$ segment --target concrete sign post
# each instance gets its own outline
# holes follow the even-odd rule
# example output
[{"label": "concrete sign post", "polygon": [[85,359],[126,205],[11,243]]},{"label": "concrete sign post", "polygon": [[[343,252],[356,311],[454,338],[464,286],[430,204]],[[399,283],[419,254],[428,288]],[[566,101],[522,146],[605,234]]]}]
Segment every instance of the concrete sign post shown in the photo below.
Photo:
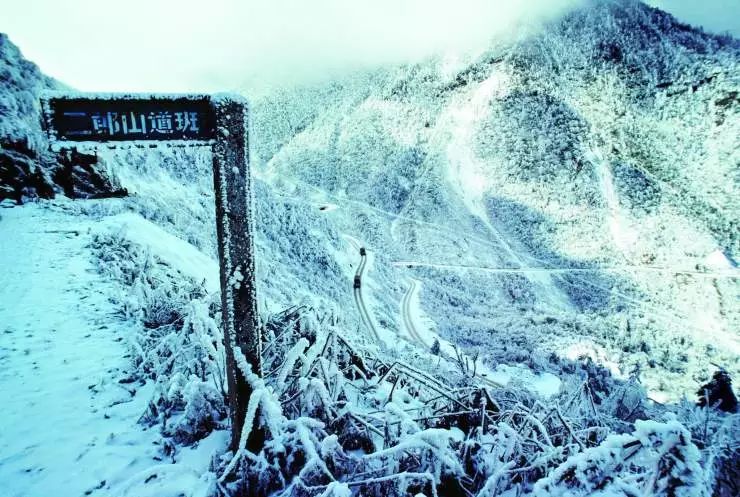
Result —
[{"label": "concrete sign post", "polygon": [[239,96],[181,95],[151,95],[83,94],[51,94],[41,99],[44,124],[52,144],[69,147],[82,142],[92,145],[102,143],[110,145],[126,143],[144,147],[154,146],[153,142],[164,142],[173,146],[212,146],[223,324],[232,429],[231,449],[237,448],[251,391],[251,387],[239,365],[242,355],[254,373],[261,376],[261,340],[257,309],[253,232],[254,215],[249,164],[248,108],[245,101]]}]

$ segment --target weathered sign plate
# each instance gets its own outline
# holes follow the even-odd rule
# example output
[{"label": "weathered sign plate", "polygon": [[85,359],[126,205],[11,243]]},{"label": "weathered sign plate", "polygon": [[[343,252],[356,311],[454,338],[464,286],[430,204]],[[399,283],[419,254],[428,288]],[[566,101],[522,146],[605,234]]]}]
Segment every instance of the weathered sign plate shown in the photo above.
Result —
[{"label": "weathered sign plate", "polygon": [[209,96],[181,96],[144,98],[130,98],[115,96],[110,98],[80,97],[50,97],[44,101],[44,115],[46,128],[51,131],[52,139],[60,141],[156,141],[185,140],[207,141],[215,138],[215,118]]}]

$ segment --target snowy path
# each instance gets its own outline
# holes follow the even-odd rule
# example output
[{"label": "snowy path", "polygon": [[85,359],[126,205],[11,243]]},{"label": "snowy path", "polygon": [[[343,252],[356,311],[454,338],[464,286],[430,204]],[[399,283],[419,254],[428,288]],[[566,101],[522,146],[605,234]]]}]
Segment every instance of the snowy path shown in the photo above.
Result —
[{"label": "snowy path", "polygon": [[412,279],[408,290],[403,296],[401,304],[401,309],[402,319],[409,338],[423,348],[426,349],[427,345],[417,331],[412,315],[412,308],[411,306],[412,298],[416,297],[418,286],[418,280]]},{"label": "snowy path", "polygon": [[[0,210],[0,373],[0,390],[4,394],[0,416],[0,494],[4,496],[69,496],[118,494],[136,481],[127,481],[135,474],[160,463],[156,429],[147,430],[137,423],[150,397],[150,386],[127,381],[125,336],[130,329],[116,317],[108,295],[117,290],[94,271],[87,246],[92,236],[89,230],[93,222],[83,217],[36,206]],[[182,485],[189,483],[188,496],[198,482],[181,474]]]},{"label": "snowy path", "polygon": [[418,261],[391,261],[392,265],[398,267],[428,267],[440,269],[461,270],[474,270],[492,273],[511,274],[521,273],[525,274],[536,273],[566,274],[575,273],[612,272],[618,273],[639,271],[691,275],[701,278],[716,279],[740,279],[740,270],[733,268],[711,271],[704,271],[693,269],[674,267],[667,267],[643,265],[627,265],[627,264],[608,266],[580,267],[534,267],[504,268],[455,264],[447,264]]},{"label": "snowy path", "polygon": [[137,438],[131,433],[130,418],[132,410],[141,413],[144,407],[131,393],[137,387],[114,382],[113,376],[126,368],[121,331],[110,327],[113,309],[100,289],[105,286],[91,267],[85,245],[89,240],[86,227],[75,218],[30,206],[0,211],[0,314],[3,318],[0,364],[0,389],[4,394],[4,407],[1,411],[0,452],[0,481],[4,481],[6,496],[79,495],[110,482],[113,467],[132,464],[131,446],[141,444],[139,427],[135,427]]},{"label": "snowy path", "polygon": [[[459,352],[451,343],[438,336],[428,325],[429,319],[425,317],[420,305],[420,291],[422,282],[411,278],[409,288],[402,298],[400,311],[406,333],[411,342],[425,350],[432,349],[426,342],[433,343],[438,340],[440,347],[439,356],[452,363],[456,362],[456,357]],[[489,376],[493,377],[497,376],[483,365],[481,361],[478,361],[476,378],[485,385],[492,388],[502,387],[506,382],[492,380]],[[421,328],[414,323],[424,323],[428,326]],[[462,353],[463,358],[468,358]]]}]

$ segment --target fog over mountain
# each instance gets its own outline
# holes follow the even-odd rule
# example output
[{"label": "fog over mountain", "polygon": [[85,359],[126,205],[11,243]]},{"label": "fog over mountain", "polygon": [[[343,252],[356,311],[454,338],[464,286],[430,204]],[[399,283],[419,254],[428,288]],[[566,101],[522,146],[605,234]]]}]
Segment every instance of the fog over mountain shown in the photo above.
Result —
[{"label": "fog over mountain", "polygon": [[[8,1],[4,6],[0,27],[46,72],[76,88],[87,91],[161,91],[168,92],[246,90],[263,92],[266,87],[327,80],[356,69],[411,62],[442,53],[457,55],[485,50],[492,41],[518,36],[516,28],[523,23],[532,26],[558,17],[584,4],[584,0],[522,0],[506,1],[464,0],[453,3],[437,0],[386,0],[347,2],[336,0],[314,0],[309,2],[250,0],[213,0],[206,5],[195,1],[162,0],[155,2],[132,0],[120,5],[86,0],[55,2],[47,0]],[[651,4],[678,16],[679,20],[716,33],[727,31],[739,36],[740,4],[731,0],[709,0],[697,3],[686,0],[653,0]]]},{"label": "fog over mountain", "polygon": [[675,16],[680,20],[716,33],[728,33],[736,37],[740,36],[740,18],[738,11],[739,7],[737,3],[731,0],[714,0],[706,2],[695,2],[688,0],[649,0],[648,4],[666,11]]}]

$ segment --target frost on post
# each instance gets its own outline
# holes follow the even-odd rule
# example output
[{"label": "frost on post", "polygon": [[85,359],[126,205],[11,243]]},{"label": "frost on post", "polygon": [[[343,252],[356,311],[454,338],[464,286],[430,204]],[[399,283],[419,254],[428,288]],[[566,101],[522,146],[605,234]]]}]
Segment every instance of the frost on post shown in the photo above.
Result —
[{"label": "frost on post", "polygon": [[67,147],[106,144],[111,147],[134,146],[149,148],[161,144],[168,146],[212,146],[222,306],[227,378],[232,416],[232,450],[238,445],[252,388],[246,379],[252,374],[261,375],[261,348],[256,305],[253,244],[253,204],[250,185],[247,104],[240,97],[231,95],[109,94],[54,93],[42,97],[43,120],[52,146]]},{"label": "frost on post", "polygon": [[246,378],[247,373],[239,368],[235,359],[235,347],[245,357],[253,372],[261,376],[261,347],[255,293],[255,270],[253,244],[253,205],[248,164],[247,108],[246,103],[231,96],[213,98],[216,121],[217,138],[213,147],[213,158],[218,244],[221,272],[223,321],[232,427],[231,447],[234,451],[238,447],[251,391],[251,387]]}]

